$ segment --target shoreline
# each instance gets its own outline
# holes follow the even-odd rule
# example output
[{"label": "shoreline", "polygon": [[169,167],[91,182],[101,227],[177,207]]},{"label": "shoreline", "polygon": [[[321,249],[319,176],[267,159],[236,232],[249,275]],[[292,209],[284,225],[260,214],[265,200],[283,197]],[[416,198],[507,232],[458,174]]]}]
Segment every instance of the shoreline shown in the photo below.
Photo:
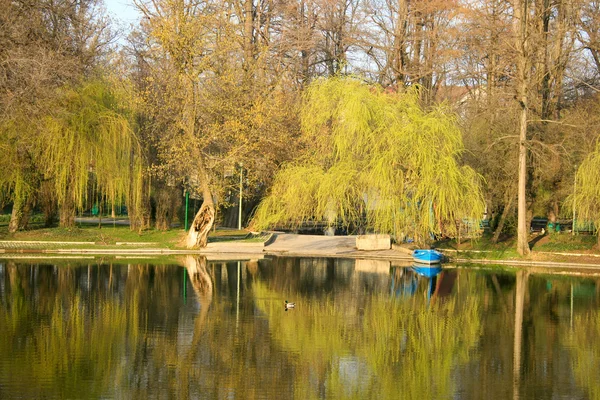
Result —
[{"label": "shoreline", "polygon": [[[145,242],[133,242],[121,243],[117,246],[109,246],[88,242],[52,241],[37,241],[33,240],[21,241],[0,241],[0,259],[52,259],[63,258],[67,259],[113,256],[117,258],[155,258],[161,256],[177,256],[190,255],[205,256],[210,260],[247,260],[268,257],[342,258],[389,261],[399,266],[411,266],[413,262],[410,250],[396,245],[386,250],[356,250],[356,236],[331,236],[284,234],[278,233],[263,242],[218,241],[209,243],[206,249],[194,250],[149,247],[155,243]],[[463,256],[470,254],[481,256],[489,252],[479,250],[438,249],[447,257],[445,264],[499,265],[510,267],[539,267],[560,270],[600,270],[600,255],[560,251],[556,252],[541,251],[532,253],[532,257],[522,259],[470,258]]]}]

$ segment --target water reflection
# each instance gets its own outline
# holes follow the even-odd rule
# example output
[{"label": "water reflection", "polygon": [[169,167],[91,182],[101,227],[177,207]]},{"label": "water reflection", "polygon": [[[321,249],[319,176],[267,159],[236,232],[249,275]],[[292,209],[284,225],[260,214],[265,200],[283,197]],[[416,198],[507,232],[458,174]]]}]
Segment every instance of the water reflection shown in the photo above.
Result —
[{"label": "water reflection", "polygon": [[[523,273],[445,269],[420,270],[418,266],[394,266],[386,261],[280,258],[242,262],[208,262],[204,257],[187,256],[174,265],[118,264],[95,263],[54,265],[0,262],[0,398],[8,398],[342,398],[537,398],[566,397],[597,398],[599,394],[600,349],[596,343],[600,333],[598,281]],[[291,313],[282,306],[285,299],[297,302]]]}]

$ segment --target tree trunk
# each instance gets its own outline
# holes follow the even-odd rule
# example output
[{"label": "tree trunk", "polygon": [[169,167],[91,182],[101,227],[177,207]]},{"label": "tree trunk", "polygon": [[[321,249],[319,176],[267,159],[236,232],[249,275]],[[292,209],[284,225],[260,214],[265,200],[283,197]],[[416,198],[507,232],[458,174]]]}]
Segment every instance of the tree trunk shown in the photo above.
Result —
[{"label": "tree trunk", "polygon": [[27,229],[29,219],[32,211],[31,199],[28,197],[24,199],[15,199],[12,211],[8,229],[11,234],[19,230]]},{"label": "tree trunk", "polygon": [[541,17],[543,56],[544,58],[543,63],[541,85],[542,104],[541,105],[541,118],[544,124],[548,124],[546,120],[550,118],[551,112],[551,65],[549,37],[550,27],[551,9],[550,0],[543,0],[542,3]]},{"label": "tree trunk", "polygon": [[398,12],[394,35],[393,53],[392,58],[394,61],[394,68],[395,84],[399,87],[404,86],[405,82],[406,58],[405,50],[406,32],[408,21],[408,8],[406,0],[399,0],[398,5]]},{"label": "tree trunk", "polygon": [[[137,179],[133,178],[130,182],[130,191],[126,198],[126,202],[127,212],[130,223],[130,230],[140,232],[150,227],[151,214],[149,201],[151,189],[151,180],[147,177],[140,177]],[[139,196],[136,193],[136,185],[140,185]]]},{"label": "tree trunk", "polygon": [[179,192],[170,187],[159,187],[156,191],[157,194],[155,198],[156,205],[155,224],[156,229],[161,230],[166,230],[170,229],[171,223],[175,214],[175,211],[179,203]]},{"label": "tree trunk", "polygon": [[497,227],[495,231],[492,239],[492,243],[497,243],[500,235],[504,227],[507,217],[513,209],[514,201],[514,197],[512,194],[507,200],[504,209],[502,213]]},{"label": "tree trunk", "polygon": [[76,213],[75,206],[71,200],[67,198],[60,208],[60,215],[59,226],[65,228],[71,228],[75,226],[75,215]]},{"label": "tree trunk", "polygon": [[523,256],[531,254],[528,243],[527,214],[526,194],[527,176],[527,137],[528,123],[527,118],[528,114],[529,64],[529,51],[527,25],[528,24],[527,17],[528,11],[527,0],[514,0],[514,24],[515,44],[518,52],[517,59],[517,90],[518,94],[517,99],[521,108],[519,122],[519,148],[518,181],[518,218],[517,241],[517,252]]},{"label": "tree trunk", "polygon": [[14,233],[19,230],[18,229],[20,223],[22,212],[22,210],[23,206],[22,201],[15,199],[12,210],[11,217],[8,228],[9,233]]},{"label": "tree trunk", "polygon": [[253,0],[246,0],[244,4],[244,51],[245,55],[244,64],[245,71],[248,73],[250,72],[252,63],[254,59],[254,13]]},{"label": "tree trunk", "polygon": [[58,211],[56,196],[53,185],[52,186],[53,181],[49,180],[45,180],[40,183],[40,190],[38,198],[38,203],[40,206],[44,215],[44,221],[45,219],[44,227],[49,227],[53,226],[56,222]]},{"label": "tree trunk", "polygon": [[213,225],[215,216],[215,209],[208,181],[208,174],[201,159],[199,169],[201,180],[201,185],[203,197],[203,202],[198,212],[197,212],[188,232],[186,242],[187,248],[202,248],[206,247],[209,233]]},{"label": "tree trunk", "polygon": [[54,225],[56,221],[57,213],[57,208],[56,204],[54,200],[42,200],[42,212],[43,210],[45,220],[44,225],[46,227],[50,227]]},{"label": "tree trunk", "polygon": [[526,142],[527,120],[527,110],[524,106],[521,111],[520,126],[519,155],[519,168],[518,191],[518,224],[517,249],[518,253],[523,256],[530,254],[530,251],[528,241],[527,218],[526,190],[527,178],[527,163],[526,159],[527,155]]}]

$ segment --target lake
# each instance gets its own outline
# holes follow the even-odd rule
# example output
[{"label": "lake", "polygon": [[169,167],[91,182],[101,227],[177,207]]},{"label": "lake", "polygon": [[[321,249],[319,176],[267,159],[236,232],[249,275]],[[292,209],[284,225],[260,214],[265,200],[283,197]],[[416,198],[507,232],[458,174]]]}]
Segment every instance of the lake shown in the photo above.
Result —
[{"label": "lake", "polygon": [[[430,278],[427,270],[392,265],[386,261],[273,257],[250,261],[215,262],[191,255],[166,263],[125,259],[37,260],[0,259],[0,399],[113,399],[181,398],[224,399],[592,399],[600,398],[600,278],[596,276],[568,276],[489,267],[484,269],[450,266]],[[285,299],[296,304],[291,310],[284,306]]]}]

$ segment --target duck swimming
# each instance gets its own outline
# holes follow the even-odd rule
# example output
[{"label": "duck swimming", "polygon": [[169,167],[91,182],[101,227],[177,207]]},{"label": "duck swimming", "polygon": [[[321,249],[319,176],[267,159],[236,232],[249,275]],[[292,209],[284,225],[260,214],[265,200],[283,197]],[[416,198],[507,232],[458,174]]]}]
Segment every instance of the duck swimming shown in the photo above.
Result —
[{"label": "duck swimming", "polygon": [[287,311],[289,309],[295,308],[295,303],[291,302],[288,302],[286,299],[285,302],[285,311]]}]

